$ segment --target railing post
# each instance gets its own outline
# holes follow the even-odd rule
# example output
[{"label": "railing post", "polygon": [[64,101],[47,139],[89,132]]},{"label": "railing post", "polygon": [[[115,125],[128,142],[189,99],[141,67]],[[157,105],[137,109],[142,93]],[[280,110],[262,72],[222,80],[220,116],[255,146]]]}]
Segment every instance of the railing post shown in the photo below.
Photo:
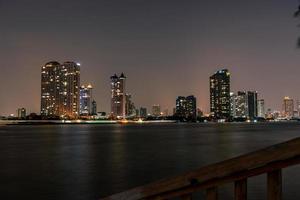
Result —
[{"label": "railing post", "polygon": [[188,195],[184,195],[180,197],[180,199],[185,200],[192,200],[192,194],[186,194]]},{"label": "railing post", "polygon": [[239,180],[235,182],[235,200],[247,200],[247,179],[242,179],[244,180]]},{"label": "railing post", "polygon": [[268,173],[267,178],[267,185],[268,183],[267,190],[268,200],[281,200],[282,198],[282,170],[280,169],[278,170],[272,171]]},{"label": "railing post", "polygon": [[218,194],[217,187],[212,187],[214,188],[210,188],[206,190],[206,200],[217,200],[218,196]]}]

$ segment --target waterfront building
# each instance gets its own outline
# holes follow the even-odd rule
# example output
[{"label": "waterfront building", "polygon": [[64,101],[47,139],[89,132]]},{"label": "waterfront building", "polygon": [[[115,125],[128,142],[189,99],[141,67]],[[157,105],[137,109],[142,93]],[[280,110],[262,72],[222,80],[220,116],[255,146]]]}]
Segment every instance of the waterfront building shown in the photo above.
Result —
[{"label": "waterfront building", "polygon": [[61,65],[61,64],[55,61],[46,63],[42,68],[41,81],[41,116],[44,118],[62,117],[63,118],[77,118],[79,114],[79,97],[80,75],[80,64],[73,62],[66,62]]},{"label": "waterfront building", "polygon": [[60,116],[60,108],[62,104],[60,96],[61,86],[61,64],[55,61],[52,61],[47,63],[42,67],[41,74],[41,109],[40,113],[43,118],[48,118]]},{"label": "waterfront building", "polygon": [[187,111],[186,104],[186,97],[182,96],[178,96],[176,100],[176,105],[175,109],[176,107],[175,115],[179,117],[185,117],[186,115],[186,109]]},{"label": "waterfront building", "polygon": [[[80,88],[80,112],[79,110],[80,115],[88,116],[92,115],[92,111],[93,93],[93,88],[91,84],[87,84],[89,85],[82,85]],[[96,114],[97,112],[98,111],[94,112]]]},{"label": "waterfront building", "polygon": [[228,70],[227,69],[223,69],[216,72],[210,77],[210,108],[211,116],[215,119],[223,119],[228,120],[230,116],[230,74]]},{"label": "waterfront building", "polygon": [[186,98],[186,114],[187,118],[195,120],[197,116],[197,108],[196,97],[195,97],[192,95],[188,96]]},{"label": "waterfront building", "polygon": [[257,116],[261,118],[265,118],[266,117],[265,108],[265,103],[264,99],[260,99],[258,100],[257,101]]},{"label": "waterfront building", "polygon": [[249,114],[248,109],[248,100],[247,93],[243,91],[238,91],[236,98],[236,110],[235,108],[236,112],[236,113],[235,117],[238,118],[246,118],[250,115],[247,114]]},{"label": "waterfront building", "polygon": [[69,118],[74,119],[78,117],[79,115],[79,99],[80,77],[80,65],[79,63],[71,62],[64,62],[61,67],[62,72],[61,81],[61,87],[60,96],[62,104],[61,111],[60,109],[60,114],[62,118]]},{"label": "waterfront building", "polygon": [[141,107],[140,110],[139,114],[140,112],[140,117],[143,118],[147,118],[147,108]]},{"label": "waterfront building", "polygon": [[247,99],[248,107],[248,117],[252,120],[257,117],[257,92],[255,91],[248,91],[247,94],[248,101]]},{"label": "waterfront building", "polygon": [[26,109],[24,108],[20,108],[18,109],[17,110],[17,118],[20,119],[26,119]]},{"label": "waterfront building", "polygon": [[234,118],[235,116],[236,118],[236,105],[237,95],[232,92],[230,92],[230,116]]},{"label": "waterfront building", "polygon": [[130,94],[126,94],[126,108],[125,110],[126,116],[131,117],[136,116],[136,111],[135,106],[132,100],[132,96]]},{"label": "waterfront building", "polygon": [[97,113],[97,103],[94,99],[92,102],[91,116],[92,115],[94,115],[92,116],[97,115],[98,111]]},{"label": "waterfront building", "polygon": [[282,116],[286,118],[292,118],[294,114],[294,103],[293,99],[290,99],[292,98],[286,96],[285,98],[284,96],[283,103],[283,109]]},{"label": "waterfront building", "polygon": [[160,116],[161,114],[161,109],[159,104],[154,104],[152,107],[152,115],[156,117]]},{"label": "waterfront building", "polygon": [[124,74],[123,73],[119,76],[118,77],[115,73],[112,77],[111,75],[111,116],[114,118],[121,119],[121,118],[125,119],[126,117],[126,94],[125,96],[126,89],[125,91],[126,78]]},{"label": "waterfront building", "polygon": [[181,96],[177,97],[176,102],[176,116],[186,118],[195,120],[197,116],[196,99],[193,95],[192,95],[185,97]]}]

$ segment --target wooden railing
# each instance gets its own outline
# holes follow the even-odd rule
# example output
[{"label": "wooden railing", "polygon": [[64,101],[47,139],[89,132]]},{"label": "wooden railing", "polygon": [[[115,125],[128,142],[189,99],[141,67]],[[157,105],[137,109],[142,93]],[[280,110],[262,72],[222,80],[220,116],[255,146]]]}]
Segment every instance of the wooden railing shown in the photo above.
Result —
[{"label": "wooden railing", "polygon": [[247,200],[247,178],[267,173],[267,200],[281,200],[282,196],[282,169],[293,165],[300,164],[300,137],[292,140],[257,151],[231,159],[218,163],[206,166],[197,170],[191,171],[179,176],[158,181],[148,185],[142,186],[117,194],[102,199],[105,200],[120,200],[157,199],[172,199],[176,197],[179,197],[184,200],[188,200],[192,199],[192,194],[198,191],[205,190],[206,192],[206,200],[218,200],[218,187],[227,183],[234,183],[235,200]]}]

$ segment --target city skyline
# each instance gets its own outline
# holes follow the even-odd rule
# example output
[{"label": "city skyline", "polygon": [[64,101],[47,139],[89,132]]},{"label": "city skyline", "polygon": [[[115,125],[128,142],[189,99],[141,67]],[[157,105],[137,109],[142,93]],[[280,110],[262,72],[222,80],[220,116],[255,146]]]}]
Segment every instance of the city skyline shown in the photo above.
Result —
[{"label": "city skyline", "polygon": [[[198,106],[206,112],[209,112],[209,92],[208,77],[219,68],[228,68],[232,75],[232,91],[249,90],[257,90],[262,94],[268,108],[281,110],[283,96],[289,96],[295,100],[300,99],[297,86],[300,56],[296,46],[299,31],[297,27],[298,21],[291,17],[297,6],[298,1],[252,1],[247,3],[234,0],[216,3],[205,1],[188,1],[183,3],[179,1],[149,2],[128,1],[124,3],[120,1],[109,2],[93,1],[86,3],[78,1],[66,1],[62,2],[48,1],[41,2],[33,0],[28,3],[6,1],[0,1],[1,21],[6,28],[2,32],[0,52],[0,59],[2,63],[0,78],[3,82],[0,87],[0,115],[8,115],[23,107],[27,109],[27,113],[34,112],[39,113],[40,79],[40,66],[51,60],[73,60],[82,64],[82,80],[89,82],[94,86],[94,94],[100,111],[109,112],[110,103],[108,87],[109,76],[116,72],[123,72],[131,79],[127,84],[137,108],[146,106],[150,111],[153,104],[160,104],[161,108],[172,110],[175,106],[174,100],[178,95],[187,96],[193,94],[197,99]],[[65,11],[78,10],[65,16]],[[147,95],[150,90],[152,95]]]}]

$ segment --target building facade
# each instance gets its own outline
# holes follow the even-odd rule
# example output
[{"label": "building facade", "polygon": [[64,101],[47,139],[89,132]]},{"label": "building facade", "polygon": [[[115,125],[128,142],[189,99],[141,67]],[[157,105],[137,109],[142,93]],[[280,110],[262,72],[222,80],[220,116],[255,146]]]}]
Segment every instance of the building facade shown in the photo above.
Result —
[{"label": "building facade", "polygon": [[60,116],[60,108],[62,105],[60,97],[61,85],[61,76],[62,76],[60,63],[59,63],[55,61],[54,61],[46,63],[42,68],[41,75],[41,116],[45,118],[57,117]]},{"label": "building facade", "polygon": [[126,78],[124,74],[123,73],[119,76],[115,75],[111,76],[111,116],[114,118],[119,119],[123,118],[124,120],[126,117],[126,94],[125,96],[126,89],[125,91]]},{"label": "building facade", "polygon": [[176,112],[175,116],[181,117],[192,120],[196,120],[197,116],[197,109],[196,98],[192,95],[185,97],[181,96],[177,97],[176,102]]},{"label": "building facade", "polygon": [[55,61],[46,63],[42,68],[41,81],[41,116],[44,118],[50,118],[54,117],[69,118],[73,119],[78,117],[79,113],[79,97],[80,75],[80,65],[74,62],[66,62],[61,65],[61,64]]},{"label": "building facade", "polygon": [[93,88],[91,84],[87,84],[89,85],[82,85],[80,88],[80,112],[79,110],[80,115],[88,116],[92,115],[92,111],[93,93]]},{"label": "building facade", "polygon": [[131,117],[135,117],[137,113],[136,112],[135,106],[132,100],[132,96],[130,94],[126,94],[126,108],[125,110],[126,116]]},{"label": "building facade", "polygon": [[154,104],[152,107],[152,115],[156,117],[160,116],[161,114],[161,109],[159,104]]},{"label": "building facade", "polygon": [[248,109],[248,100],[247,93],[243,91],[238,91],[236,98],[236,113],[235,117],[238,118],[246,118],[250,115],[247,114],[249,114]]},{"label": "building facade", "polygon": [[20,119],[26,119],[26,109],[24,108],[19,108],[17,111],[17,118]]},{"label": "building facade", "polygon": [[98,111],[97,112],[98,107],[97,109],[97,103],[94,99],[92,102],[91,115],[94,115],[92,116],[97,115]]},{"label": "building facade", "polygon": [[248,104],[248,116],[251,120],[257,117],[258,113],[257,108],[257,92],[255,91],[248,91],[247,94],[248,102],[247,100]]},{"label": "building facade", "polygon": [[80,101],[79,103],[80,97],[79,99],[80,78],[80,64],[73,62],[64,62],[62,65],[61,89],[60,95],[62,104],[62,108],[60,112],[62,117],[65,118],[72,118],[70,119],[78,118],[79,114],[79,107]]},{"label": "building facade", "polygon": [[233,92],[231,92],[230,95],[230,116],[234,118],[235,116],[236,118],[236,105],[237,95]]},{"label": "building facade", "polygon": [[257,116],[261,118],[265,118],[266,116],[265,107],[265,103],[264,99],[260,99],[258,100],[257,101]]},{"label": "building facade", "polygon": [[294,115],[294,103],[293,99],[292,99],[289,97],[284,97],[283,102],[283,108],[282,117],[288,118],[292,118]]},{"label": "building facade", "polygon": [[226,69],[222,69],[224,70],[220,70],[213,74],[210,78],[210,110],[211,116],[215,119],[223,119],[228,120],[230,116],[230,74],[228,70]]}]

